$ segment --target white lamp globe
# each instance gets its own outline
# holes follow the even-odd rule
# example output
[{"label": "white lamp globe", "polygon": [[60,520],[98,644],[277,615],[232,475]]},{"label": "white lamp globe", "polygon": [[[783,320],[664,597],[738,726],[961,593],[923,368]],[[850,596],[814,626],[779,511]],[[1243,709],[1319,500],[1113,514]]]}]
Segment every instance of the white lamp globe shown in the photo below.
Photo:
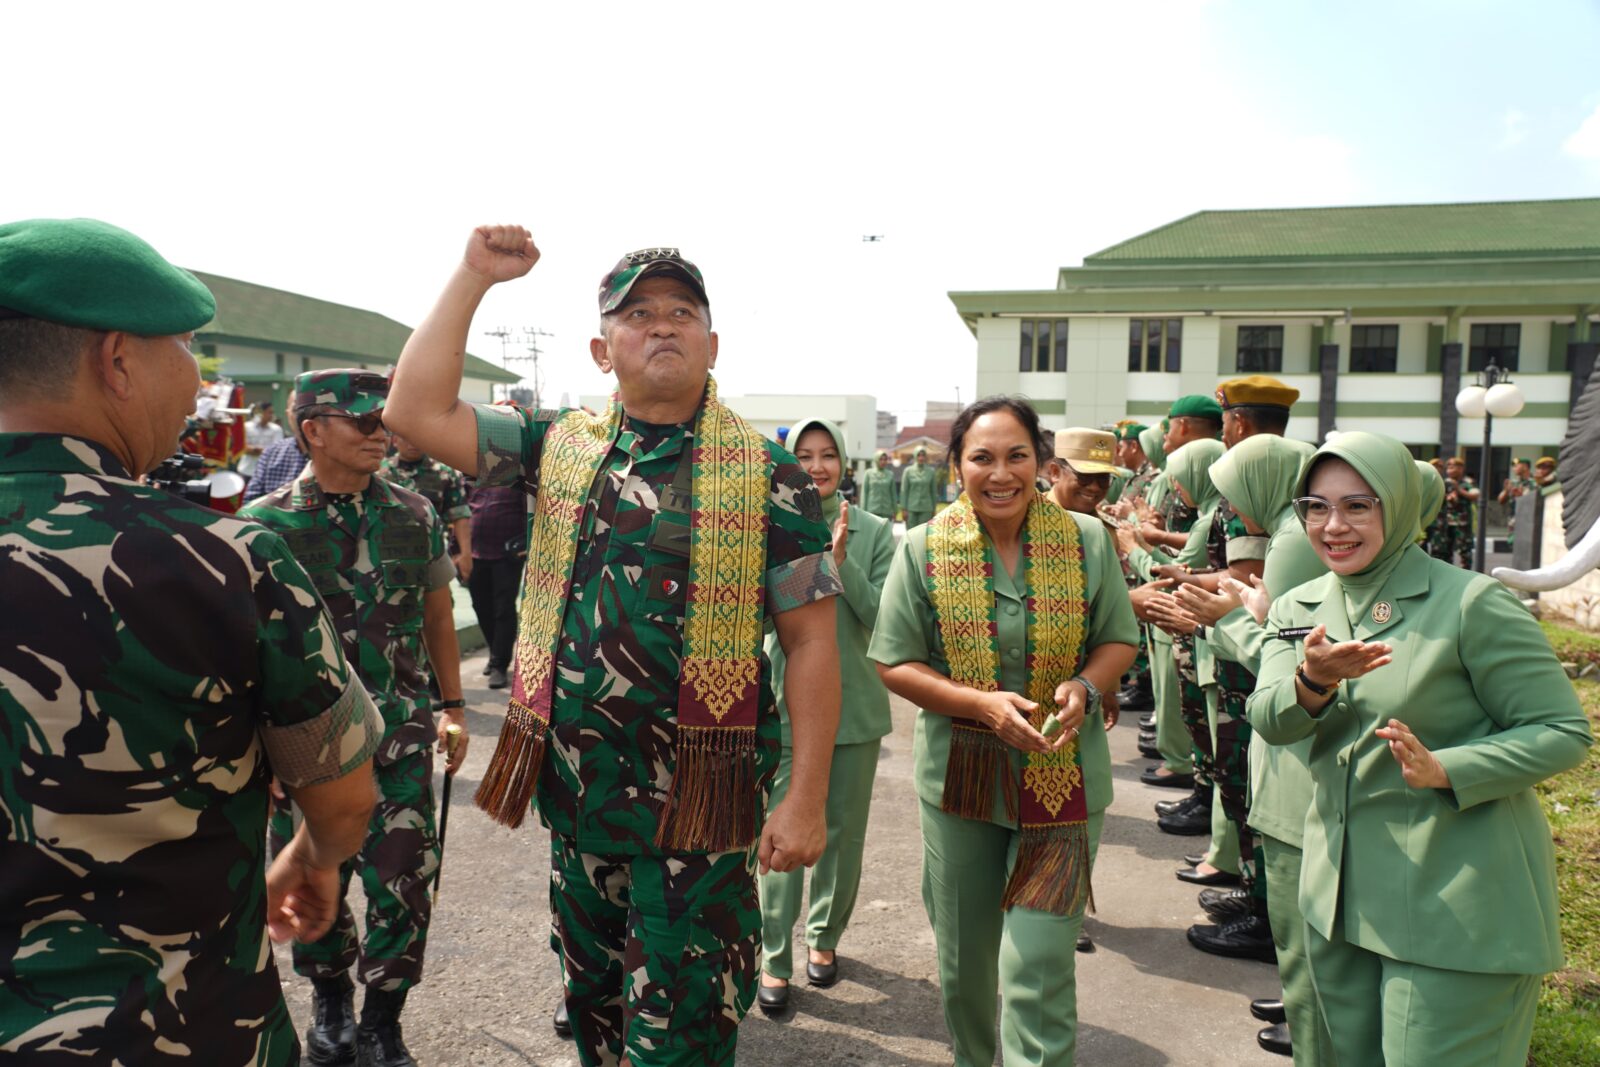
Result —
[{"label": "white lamp globe", "polygon": [[1511,417],[1521,413],[1525,404],[1525,397],[1521,390],[1513,383],[1500,383],[1489,388],[1486,392],[1483,404],[1489,415],[1500,418]]},{"label": "white lamp globe", "polygon": [[1486,412],[1485,400],[1487,391],[1483,386],[1473,385],[1460,390],[1455,401],[1456,409],[1461,416],[1469,418],[1479,418],[1484,416]]}]

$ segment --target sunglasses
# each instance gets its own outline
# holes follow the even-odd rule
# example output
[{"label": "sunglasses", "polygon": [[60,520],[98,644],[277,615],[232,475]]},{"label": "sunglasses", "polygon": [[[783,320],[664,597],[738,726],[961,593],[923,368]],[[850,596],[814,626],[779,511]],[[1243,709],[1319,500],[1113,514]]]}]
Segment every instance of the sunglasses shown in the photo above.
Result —
[{"label": "sunglasses", "polygon": [[323,412],[318,417],[347,419],[352,422],[359,433],[363,436],[369,436],[383,428],[382,412],[370,412],[360,415],[356,415],[339,412]]}]

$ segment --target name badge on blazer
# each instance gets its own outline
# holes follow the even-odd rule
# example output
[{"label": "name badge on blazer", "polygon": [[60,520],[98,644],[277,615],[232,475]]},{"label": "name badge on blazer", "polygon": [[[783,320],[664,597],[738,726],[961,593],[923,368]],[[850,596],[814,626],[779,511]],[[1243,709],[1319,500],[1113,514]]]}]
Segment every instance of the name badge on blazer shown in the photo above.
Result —
[{"label": "name badge on blazer", "polygon": [[1295,627],[1279,629],[1274,636],[1279,640],[1292,641],[1304,640],[1316,627]]}]

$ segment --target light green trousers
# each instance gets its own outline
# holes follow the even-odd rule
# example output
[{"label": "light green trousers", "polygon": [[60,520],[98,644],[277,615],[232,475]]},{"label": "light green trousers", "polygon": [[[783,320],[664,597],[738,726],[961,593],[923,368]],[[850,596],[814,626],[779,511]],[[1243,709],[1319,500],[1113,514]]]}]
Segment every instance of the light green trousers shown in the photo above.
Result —
[{"label": "light green trousers", "polygon": [[[923,901],[935,934],[944,1015],[953,1042],[955,1067],[991,1067],[996,1049],[996,992],[1001,994],[1000,1039],[1005,1067],[1073,1067],[1077,1033],[1075,966],[1077,938],[1084,914],[1063,917],[1022,907],[1002,911],[1000,905],[1007,877],[1016,857],[1020,831],[984,821],[962,819],[923,802],[920,806],[924,846]],[[1103,812],[1088,815],[1092,869],[1104,818]]]},{"label": "light green trousers", "polygon": [[[875,738],[868,742],[834,746],[825,814],[828,837],[823,854],[811,869],[810,900],[806,929],[808,946],[821,950],[836,949],[852,915],[859,886],[873,784],[882,743]],[[773,871],[758,877],[762,923],[764,971],[773,977],[790,979],[793,971],[793,931],[800,914],[805,875],[804,867],[788,872]],[[783,748],[769,806],[775,806],[786,796],[792,769],[792,748]]]},{"label": "light green trousers", "polygon": [[1348,943],[1341,935],[1330,941],[1308,926],[1307,943],[1313,982],[1331,1033],[1337,1034],[1339,1061],[1361,1067],[1523,1067],[1527,1061],[1541,984],[1541,976],[1452,971],[1399,961]]},{"label": "light green trousers", "polygon": [[1227,816],[1223,808],[1219,787],[1214,784],[1211,814],[1211,834],[1204,862],[1232,874],[1239,874],[1239,844],[1237,827]]},{"label": "light green trousers", "polygon": [[905,509],[905,528],[909,530],[930,521],[934,514],[933,510],[911,509]]},{"label": "light green trousers", "polygon": [[1180,697],[1181,691],[1171,639],[1151,626],[1148,650],[1151,671],[1152,693],[1156,718],[1156,746],[1164,758],[1164,766],[1173,773],[1193,773],[1192,740],[1181,718]]},{"label": "light green trousers", "polygon": [[1307,930],[1298,902],[1302,857],[1302,849],[1258,831],[1258,839],[1263,847],[1267,880],[1268,911],[1283,992],[1282,997],[1293,1044],[1295,1067],[1333,1067],[1338,1061],[1313,985],[1306,945]]}]

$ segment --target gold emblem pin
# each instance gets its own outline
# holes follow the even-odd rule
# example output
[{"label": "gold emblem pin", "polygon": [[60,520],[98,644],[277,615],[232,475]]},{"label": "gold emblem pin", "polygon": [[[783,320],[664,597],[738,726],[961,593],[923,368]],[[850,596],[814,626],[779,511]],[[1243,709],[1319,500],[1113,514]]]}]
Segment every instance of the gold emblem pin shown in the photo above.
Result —
[{"label": "gold emblem pin", "polygon": [[1386,623],[1390,620],[1392,613],[1392,607],[1388,602],[1380,601],[1374,605],[1371,614],[1373,622],[1380,625]]}]

